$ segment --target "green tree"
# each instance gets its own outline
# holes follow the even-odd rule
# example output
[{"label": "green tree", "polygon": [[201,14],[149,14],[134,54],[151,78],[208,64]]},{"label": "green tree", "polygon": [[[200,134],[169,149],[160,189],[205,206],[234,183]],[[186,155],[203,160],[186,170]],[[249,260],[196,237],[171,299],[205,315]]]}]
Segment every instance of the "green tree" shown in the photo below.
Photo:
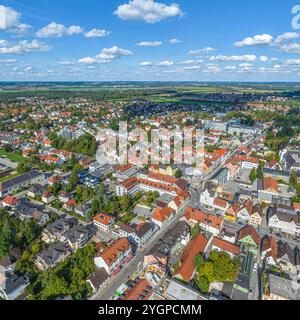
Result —
[{"label": "green tree", "polygon": [[208,279],[204,276],[199,276],[201,277],[197,277],[196,282],[197,285],[199,289],[202,293],[207,293],[209,290],[209,283]]},{"label": "green tree", "polygon": [[249,178],[252,183],[256,180],[256,172],[255,168],[252,168],[250,172]]}]

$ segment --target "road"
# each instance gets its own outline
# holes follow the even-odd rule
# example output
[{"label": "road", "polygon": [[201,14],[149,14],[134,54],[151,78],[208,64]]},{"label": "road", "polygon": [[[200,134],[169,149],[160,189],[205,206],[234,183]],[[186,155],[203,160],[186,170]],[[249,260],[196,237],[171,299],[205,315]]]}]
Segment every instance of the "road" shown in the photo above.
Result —
[{"label": "road", "polygon": [[[109,283],[107,284],[105,288],[102,288],[95,294],[89,299],[93,300],[108,300],[114,295],[116,291],[122,284],[127,282],[128,278],[137,270],[139,263],[143,262],[144,257],[153,247],[160,238],[177,223],[184,213],[184,207],[176,216],[175,218],[157,232],[144,247],[142,250],[138,250],[134,257],[118,274],[111,278]],[[237,148],[227,155],[226,159],[209,173],[204,175],[202,178],[202,187],[201,189],[200,184],[197,190],[193,188],[188,188],[191,195],[189,205],[196,206],[199,204],[200,197],[199,196],[199,191],[203,189],[204,182],[210,181],[208,180],[221,169],[225,162],[237,152],[238,148]],[[247,147],[254,142],[260,138],[258,138],[250,141],[244,146]]]},{"label": "road", "polygon": [[95,294],[91,298],[91,300],[109,300],[113,296],[116,291],[122,284],[127,282],[128,278],[135,272],[137,271],[137,266],[144,260],[144,256],[149,252],[150,252],[153,247],[162,236],[168,231],[173,228],[183,215],[185,208],[184,206],[177,214],[169,223],[164,226],[151,238],[149,242],[145,244],[143,248],[137,251],[134,257],[119,273],[112,277],[110,281],[106,286],[106,287],[101,289]]}]

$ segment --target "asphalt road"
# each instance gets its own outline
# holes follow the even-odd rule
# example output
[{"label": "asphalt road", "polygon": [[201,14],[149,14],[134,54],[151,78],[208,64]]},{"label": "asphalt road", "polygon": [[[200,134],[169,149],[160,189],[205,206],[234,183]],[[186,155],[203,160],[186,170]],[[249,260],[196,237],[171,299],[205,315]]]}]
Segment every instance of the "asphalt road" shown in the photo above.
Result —
[{"label": "asphalt road", "polygon": [[162,236],[168,231],[173,228],[183,215],[185,207],[177,213],[177,214],[170,222],[157,231],[155,235],[145,244],[143,248],[137,251],[134,257],[120,272],[110,279],[105,288],[100,289],[98,292],[91,297],[91,300],[108,300],[114,295],[116,291],[122,284],[127,282],[128,279],[135,271],[136,273],[139,263],[143,262],[145,255],[150,252],[153,247]]}]

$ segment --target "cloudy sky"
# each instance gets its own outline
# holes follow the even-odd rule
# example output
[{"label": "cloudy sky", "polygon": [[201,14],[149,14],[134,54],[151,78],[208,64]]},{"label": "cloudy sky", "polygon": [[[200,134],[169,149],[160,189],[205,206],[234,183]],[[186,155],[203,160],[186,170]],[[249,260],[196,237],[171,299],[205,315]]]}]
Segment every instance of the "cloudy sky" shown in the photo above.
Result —
[{"label": "cloudy sky", "polygon": [[27,80],[37,81],[74,80],[110,81],[114,80],[221,81],[300,81],[300,24],[298,30],[292,23],[293,18],[297,23],[296,12],[292,13],[292,8],[298,1],[275,0],[256,0],[248,1],[230,0],[110,0],[0,0],[0,81]]}]

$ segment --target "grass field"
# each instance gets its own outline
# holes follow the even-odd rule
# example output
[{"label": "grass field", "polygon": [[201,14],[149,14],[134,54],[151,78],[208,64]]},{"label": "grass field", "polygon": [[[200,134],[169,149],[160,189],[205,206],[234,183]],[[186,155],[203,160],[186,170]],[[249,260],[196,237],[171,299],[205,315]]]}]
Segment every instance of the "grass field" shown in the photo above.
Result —
[{"label": "grass field", "polygon": [[26,162],[26,158],[20,155],[14,153],[10,153],[4,150],[5,149],[0,149],[0,156],[3,156],[12,161],[14,161],[20,163],[24,163]]},{"label": "grass field", "polygon": [[15,172],[13,172],[13,173],[6,176],[2,178],[0,178],[0,183],[7,181],[20,175],[19,173]]}]

